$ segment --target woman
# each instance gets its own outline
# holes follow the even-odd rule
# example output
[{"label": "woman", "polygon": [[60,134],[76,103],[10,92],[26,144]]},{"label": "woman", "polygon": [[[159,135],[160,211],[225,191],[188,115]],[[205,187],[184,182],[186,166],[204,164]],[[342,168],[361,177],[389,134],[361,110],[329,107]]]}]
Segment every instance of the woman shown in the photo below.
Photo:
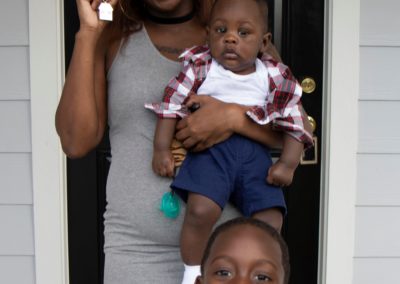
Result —
[{"label": "woman", "polygon": [[[159,177],[152,172],[151,163],[154,131],[156,116],[143,108],[144,102],[160,100],[166,83],[179,71],[178,55],[186,48],[205,43],[206,32],[204,26],[212,1],[195,0],[109,0],[114,9],[114,20],[111,24],[98,19],[97,10],[101,0],[77,0],[80,28],[76,36],[74,50],[56,116],[56,126],[65,153],[72,158],[82,157],[96,146],[102,138],[106,124],[110,126],[110,138],[112,153],[112,161],[107,184],[107,206],[105,216],[105,283],[154,283],[177,284],[182,278],[183,267],[179,253],[179,234],[184,213],[174,220],[166,219],[158,209],[159,200],[170,184],[170,179]],[[197,151],[222,141],[235,132],[269,145],[276,145],[280,143],[279,135],[250,121],[245,114],[245,109],[238,105],[222,103],[207,96],[193,97],[200,105],[200,110],[178,124],[177,138],[188,148]],[[237,215],[234,209],[228,207],[221,220]]]}]

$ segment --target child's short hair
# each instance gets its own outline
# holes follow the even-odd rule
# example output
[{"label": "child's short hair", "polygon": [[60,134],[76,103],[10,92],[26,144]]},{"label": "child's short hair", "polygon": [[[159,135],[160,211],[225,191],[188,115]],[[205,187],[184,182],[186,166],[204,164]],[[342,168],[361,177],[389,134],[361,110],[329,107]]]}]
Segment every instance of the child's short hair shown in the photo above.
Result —
[{"label": "child's short hair", "polygon": [[284,283],[287,284],[289,281],[290,270],[289,253],[288,248],[286,243],[280,234],[276,229],[264,222],[260,220],[253,218],[243,217],[239,217],[230,220],[220,225],[214,230],[209,239],[206,247],[204,253],[201,263],[201,274],[204,275],[204,267],[206,262],[209,257],[211,249],[217,238],[220,234],[234,227],[244,225],[249,225],[260,229],[273,238],[279,245],[282,254],[282,258],[281,260],[284,271]]},{"label": "child's short hair", "polygon": [[[269,17],[268,10],[268,1],[266,0],[252,0],[255,1],[259,5],[261,13],[263,17],[264,21],[265,28],[267,31],[269,27],[269,20],[268,15]],[[218,1],[219,0],[215,0],[211,9],[210,15],[212,15],[213,11],[215,6]]]}]

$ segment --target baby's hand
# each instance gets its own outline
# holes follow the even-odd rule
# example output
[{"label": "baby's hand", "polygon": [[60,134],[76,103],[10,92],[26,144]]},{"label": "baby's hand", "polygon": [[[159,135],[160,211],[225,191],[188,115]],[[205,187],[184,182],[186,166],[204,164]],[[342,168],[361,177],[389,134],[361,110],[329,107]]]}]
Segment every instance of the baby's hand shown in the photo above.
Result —
[{"label": "baby's hand", "polygon": [[288,186],[292,183],[293,178],[295,169],[297,169],[295,167],[291,167],[284,162],[280,160],[279,159],[276,163],[271,166],[268,172],[267,181],[269,183],[279,187]]},{"label": "baby's hand", "polygon": [[154,151],[153,156],[152,166],[155,173],[161,176],[168,177],[173,177],[174,175],[174,159],[172,154],[170,150],[164,150],[160,151]]}]

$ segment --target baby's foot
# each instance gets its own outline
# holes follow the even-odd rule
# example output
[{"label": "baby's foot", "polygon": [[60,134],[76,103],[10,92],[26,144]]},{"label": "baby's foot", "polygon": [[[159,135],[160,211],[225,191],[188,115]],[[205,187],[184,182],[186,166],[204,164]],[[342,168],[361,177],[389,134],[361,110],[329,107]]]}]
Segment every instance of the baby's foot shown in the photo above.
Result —
[{"label": "baby's foot", "polygon": [[268,172],[267,181],[269,183],[280,187],[289,186],[292,182],[294,174],[294,172],[296,168],[291,167],[284,162],[280,160],[279,159],[276,163],[271,166]]}]

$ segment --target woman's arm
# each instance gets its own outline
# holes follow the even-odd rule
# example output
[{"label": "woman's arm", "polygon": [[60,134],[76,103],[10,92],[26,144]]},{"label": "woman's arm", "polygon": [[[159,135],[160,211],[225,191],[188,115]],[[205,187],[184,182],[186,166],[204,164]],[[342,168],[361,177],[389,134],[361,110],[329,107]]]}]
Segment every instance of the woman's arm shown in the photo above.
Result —
[{"label": "woman's arm", "polygon": [[[249,108],[241,105],[226,103],[222,102],[209,96],[197,95],[191,95],[186,103],[188,107],[194,104],[199,104],[201,107],[189,116],[179,121],[176,127],[177,131],[176,138],[182,142],[185,148],[195,151],[200,151],[210,147],[229,138],[233,133],[237,133],[259,142],[273,148],[282,148],[283,140],[283,133],[273,130],[269,124],[265,125],[260,125],[251,120],[245,113]],[[309,133],[312,133],[312,128],[307,118],[307,114],[301,105],[301,110],[303,119],[304,127]]]},{"label": "woman's arm", "polygon": [[223,141],[229,137],[234,133],[237,133],[264,144],[273,147],[281,148],[282,140],[282,134],[271,129],[269,125],[262,126],[255,123],[246,115],[247,107],[235,104],[230,104],[222,102],[209,96],[198,96],[194,95],[189,97],[187,104],[188,107],[195,103],[200,105],[199,109],[189,116],[179,121],[177,125],[177,129],[176,138],[181,141],[186,148],[190,148],[194,151],[200,151],[210,147],[213,145]]},{"label": "woman's arm", "polygon": [[105,67],[105,58],[104,29],[106,24],[97,18],[97,5],[101,1],[77,0],[77,4],[80,21],[80,29],[76,35],[75,40],[75,44],[73,53],[67,74],[64,87],[56,114],[56,128],[59,135],[64,152],[71,158],[82,157],[100,142],[104,133],[106,122],[106,90]]}]

